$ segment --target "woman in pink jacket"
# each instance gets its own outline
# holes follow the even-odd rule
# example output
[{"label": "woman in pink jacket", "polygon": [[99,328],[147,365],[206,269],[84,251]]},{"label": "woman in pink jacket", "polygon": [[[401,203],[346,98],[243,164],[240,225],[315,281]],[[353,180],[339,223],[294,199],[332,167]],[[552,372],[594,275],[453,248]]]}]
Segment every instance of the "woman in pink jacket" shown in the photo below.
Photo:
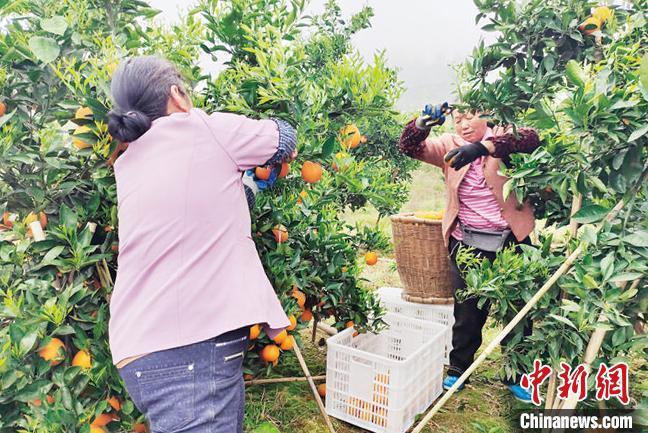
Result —
[{"label": "woman in pink jacket", "polygon": [[[262,323],[271,337],[290,324],[262,266],[252,238],[248,204],[252,191],[244,185],[244,172],[260,165],[276,165],[295,157],[295,130],[282,120],[256,120],[229,113],[207,113],[192,106],[179,73],[168,61],[155,57],[135,57],[124,61],[115,72],[111,85],[114,108],[109,114],[109,130],[114,138],[130,144],[114,163],[118,199],[119,247],[117,276],[110,304],[109,339],[113,360],[135,405],[148,418],[153,432],[205,432],[238,433],[243,431],[244,386],[241,367],[247,349],[250,324]],[[255,188],[254,178],[248,185]]]},{"label": "woman in pink jacket", "polygon": [[[449,248],[451,263],[451,282],[454,290],[465,288],[466,284],[457,268],[456,255],[458,245],[474,246],[476,253],[491,260],[495,257],[496,252],[508,244],[529,243],[528,236],[534,228],[534,212],[530,202],[520,203],[511,195],[504,201],[503,186],[507,179],[499,171],[501,161],[508,163],[509,155],[516,152],[530,153],[539,146],[538,134],[531,128],[519,128],[516,135],[503,128],[491,127],[480,113],[451,111],[448,103],[435,106],[426,106],[421,115],[406,125],[399,142],[400,150],[409,156],[434,165],[443,170],[446,186],[446,206],[442,224],[445,245]],[[482,330],[488,315],[489,305],[478,308],[478,298],[471,298],[459,303],[455,295],[453,335],[453,349],[450,354],[450,367],[442,385],[448,390],[472,363],[476,352],[482,343]],[[443,124],[448,113],[452,113],[456,134],[445,134],[434,138],[428,137],[432,126]],[[531,402],[530,393],[518,384],[520,376],[503,380],[517,400]],[[524,332],[528,335],[531,327],[529,322]]]}]

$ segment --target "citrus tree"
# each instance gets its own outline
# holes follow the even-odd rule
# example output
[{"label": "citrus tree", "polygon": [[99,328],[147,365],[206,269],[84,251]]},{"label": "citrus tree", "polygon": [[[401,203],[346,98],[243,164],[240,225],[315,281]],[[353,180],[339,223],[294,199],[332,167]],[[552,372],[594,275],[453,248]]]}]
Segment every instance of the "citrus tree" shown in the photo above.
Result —
[{"label": "citrus tree", "polygon": [[[198,5],[179,25],[163,29],[150,21],[158,13],[140,0],[24,0],[0,3],[0,210],[3,216],[0,231],[0,431],[58,432],[143,431],[142,418],[129,400],[110,358],[107,333],[108,305],[114,281],[119,244],[115,183],[111,167],[121,148],[107,132],[106,114],[110,107],[109,78],[121,59],[131,55],[156,53],[171,59],[180,69],[193,91],[195,104],[208,110],[225,110],[257,117],[275,116],[286,119],[298,128],[299,156],[272,191],[259,194],[253,213],[253,233],[268,275],[294,325],[272,343],[257,326],[250,331],[254,342],[247,363],[248,374],[274,365],[294,347],[297,330],[311,322],[328,318],[339,328],[355,323],[360,328],[380,326],[380,309],[374,296],[360,285],[358,252],[383,246],[386,240],[373,228],[350,227],[339,218],[343,210],[373,204],[383,216],[396,210],[405,198],[405,183],[414,165],[395,157],[393,145],[400,131],[400,120],[392,105],[402,89],[393,70],[386,67],[382,54],[366,64],[348,43],[352,34],[368,26],[371,10],[366,8],[345,24],[335,2],[329,2],[323,15],[307,18],[301,1],[209,1]],[[201,52],[227,60],[224,70],[216,76],[205,75],[196,65]]]},{"label": "citrus tree", "polygon": [[[465,106],[489,112],[499,123],[537,127],[543,143],[532,155],[514,155],[502,169],[510,178],[505,187],[505,194],[513,194],[520,201],[530,196],[545,227],[534,246],[523,246],[521,255],[505,249],[492,263],[481,262],[468,253],[462,255],[468,287],[463,296],[479,296],[492,301],[494,317],[499,324],[506,324],[578,245],[586,246],[585,252],[531,313],[534,324],[534,334],[526,339],[519,329],[507,351],[507,361],[502,368],[504,376],[512,376],[514,371],[531,371],[534,358],[552,366],[555,371],[546,401],[547,407],[559,407],[560,402],[554,398],[555,378],[562,361],[574,367],[583,362],[595,371],[602,362],[632,361],[633,354],[640,359],[646,348],[645,324],[648,307],[648,287],[645,280],[648,261],[647,194],[648,144],[648,71],[646,1],[638,1],[625,8],[612,8],[586,1],[565,0],[518,2],[503,0],[475,0],[480,12],[478,19],[488,20],[483,29],[498,32],[496,40],[490,45],[481,44],[462,68],[465,79],[460,91]],[[625,206],[611,222],[603,220],[621,199]],[[599,232],[594,227],[600,223],[604,224]],[[590,390],[595,377],[590,375]]]}]

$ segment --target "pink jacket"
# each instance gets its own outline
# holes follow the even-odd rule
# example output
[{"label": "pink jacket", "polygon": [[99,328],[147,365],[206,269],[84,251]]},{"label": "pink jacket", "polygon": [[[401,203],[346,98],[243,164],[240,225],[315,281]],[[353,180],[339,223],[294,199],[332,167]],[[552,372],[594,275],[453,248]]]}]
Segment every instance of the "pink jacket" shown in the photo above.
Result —
[{"label": "pink jacket", "polygon": [[[499,173],[499,168],[503,158],[514,152],[522,152],[529,153],[539,146],[539,141],[536,133],[531,129],[519,129],[521,139],[515,139],[506,129],[499,127],[493,127],[493,133],[496,137],[493,141],[496,148],[494,155],[485,157],[483,168],[486,183],[492,191],[501,209],[503,218],[508,222],[513,233],[518,240],[524,239],[533,231],[535,223],[533,208],[528,200],[522,204],[518,203],[514,195],[510,195],[505,201],[503,197],[503,187],[508,178]],[[447,246],[458,217],[459,207],[458,188],[470,166],[470,163],[458,170],[451,168],[444,160],[444,156],[452,149],[462,146],[465,142],[458,135],[446,133],[438,137],[432,138],[424,138],[429,133],[416,129],[413,121],[406,126],[400,141],[401,151],[415,158],[441,168],[444,174],[447,194],[445,211],[442,223],[444,242]]]},{"label": "pink jacket", "polygon": [[119,250],[117,276],[110,304],[109,340],[114,364],[129,357],[199,342],[237,328],[258,323],[267,324],[271,336],[290,324],[266,275],[251,236],[251,222],[242,180],[242,171],[264,163],[278,150],[279,130],[273,120],[254,120],[239,115],[224,113],[207,114],[198,108],[187,113],[175,113],[155,120],[151,129],[131,143],[114,164],[118,198]]}]

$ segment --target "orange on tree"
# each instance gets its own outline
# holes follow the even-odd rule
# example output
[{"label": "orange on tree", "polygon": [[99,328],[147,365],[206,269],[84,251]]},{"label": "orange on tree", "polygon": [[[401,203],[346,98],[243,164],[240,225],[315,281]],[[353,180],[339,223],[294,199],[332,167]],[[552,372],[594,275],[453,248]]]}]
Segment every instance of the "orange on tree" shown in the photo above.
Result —
[{"label": "orange on tree", "polygon": [[600,7],[596,7],[592,13],[592,16],[599,19],[601,23],[605,23],[607,21],[612,17],[613,13],[613,12],[609,7],[605,6],[598,6]]},{"label": "orange on tree", "polygon": [[308,322],[312,320],[313,319],[313,315],[311,310],[309,309],[305,309],[302,314],[300,318],[303,322]]},{"label": "orange on tree", "polygon": [[85,119],[93,116],[93,114],[92,110],[88,107],[81,107],[76,110],[75,115],[75,119]]},{"label": "orange on tree", "polygon": [[355,325],[353,321],[348,321],[347,323],[346,321],[345,328],[349,328],[354,326]]},{"label": "orange on tree", "polygon": [[249,339],[251,340],[254,340],[258,338],[261,332],[261,327],[257,324],[256,324],[250,327]]},{"label": "orange on tree", "polygon": [[271,167],[266,166],[264,167],[256,167],[255,172],[255,176],[260,179],[263,180],[268,180],[270,177],[272,171]]},{"label": "orange on tree", "polygon": [[320,397],[324,398],[326,395],[326,384],[324,383],[317,385],[317,390]]},{"label": "orange on tree", "polygon": [[105,426],[111,422],[116,421],[120,420],[119,419],[116,415],[108,413],[102,413],[95,418],[91,424],[91,426],[96,426],[101,427]]},{"label": "orange on tree", "polygon": [[278,177],[281,178],[285,178],[288,174],[290,170],[290,164],[285,162],[283,163],[282,163],[280,172]]},{"label": "orange on tree", "polygon": [[0,116],[4,116],[4,115],[6,112],[6,104],[4,102],[0,101]]},{"label": "orange on tree", "polygon": [[148,430],[147,429],[146,425],[143,423],[137,423],[133,425],[133,432],[136,433],[147,433]]},{"label": "orange on tree", "polygon": [[273,226],[272,232],[277,243],[282,243],[287,242],[288,238],[288,231],[286,227],[280,224]]},{"label": "orange on tree", "polygon": [[280,346],[281,350],[288,351],[292,350],[294,347],[295,341],[294,337],[295,336],[289,335],[281,342]]},{"label": "orange on tree", "polygon": [[9,228],[13,227],[13,222],[17,219],[18,215],[17,214],[13,214],[7,211],[6,210],[3,214],[3,225],[4,225]]},{"label": "orange on tree", "polygon": [[297,321],[294,315],[291,315],[288,317],[291,324],[287,328],[286,327],[287,331],[291,331],[295,329],[297,325]]},{"label": "orange on tree", "polygon": [[283,330],[273,338],[273,340],[276,344],[281,345],[281,344],[288,336],[287,331],[285,330]]},{"label": "orange on tree", "polygon": [[378,260],[378,254],[372,251],[368,251],[365,256],[365,260],[366,264],[372,266],[376,264]]},{"label": "orange on tree", "polygon": [[273,344],[269,344],[264,347],[261,352],[261,357],[264,361],[269,363],[273,363],[277,361],[280,355],[280,351],[279,347]]},{"label": "orange on tree", "polygon": [[597,31],[602,27],[602,22],[599,18],[591,16],[589,17],[578,26],[578,28],[583,34],[587,36],[592,34]]},{"label": "orange on tree", "polygon": [[358,128],[355,124],[349,124],[342,128],[340,132],[340,139],[341,143],[344,148],[352,149],[357,147],[361,142],[362,137]]},{"label": "orange on tree", "polygon": [[107,401],[112,408],[117,411],[121,410],[121,403],[119,399],[115,396],[113,396],[109,398],[108,397]]},{"label": "orange on tree", "polygon": [[[46,398],[46,400],[48,404],[52,404],[55,402],[55,398],[53,396],[49,395],[47,395]],[[32,400],[32,402],[35,406],[40,407],[42,404],[42,400],[40,399],[36,399]]]},{"label": "orange on tree", "polygon": [[315,162],[310,161],[306,161],[302,166],[301,175],[302,173],[302,178],[305,182],[310,183],[317,183],[321,179],[323,171],[321,165]]},{"label": "orange on tree", "polygon": [[38,351],[39,356],[46,361],[50,362],[50,365],[55,366],[61,363],[65,357],[66,352],[64,343],[60,339],[56,338],[52,338],[47,344]]},{"label": "orange on tree", "polygon": [[[92,144],[88,143],[88,142],[81,138],[77,138],[73,137],[72,142],[75,147],[80,150],[85,148],[92,147]],[[77,135],[91,132],[91,130],[88,126],[84,125],[76,128],[73,133],[73,136]]]},{"label": "orange on tree", "polygon": [[87,369],[91,368],[92,364],[90,354],[85,350],[81,350],[77,352],[72,361],[72,366],[77,366],[82,368]]},{"label": "orange on tree", "polygon": [[293,291],[292,296],[296,299],[298,306],[302,309],[304,309],[306,301],[306,297],[304,293],[298,290],[294,290],[296,291]]}]

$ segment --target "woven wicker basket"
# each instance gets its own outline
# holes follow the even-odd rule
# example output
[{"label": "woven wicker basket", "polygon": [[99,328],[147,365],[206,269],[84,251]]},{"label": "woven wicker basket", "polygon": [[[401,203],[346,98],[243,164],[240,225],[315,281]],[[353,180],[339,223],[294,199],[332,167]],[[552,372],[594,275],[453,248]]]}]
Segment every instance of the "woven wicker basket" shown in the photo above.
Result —
[{"label": "woven wicker basket", "polygon": [[449,304],[453,302],[452,290],[450,280],[450,266],[447,249],[444,245],[440,220],[435,220],[419,218],[412,213],[402,213],[391,217],[396,259],[398,269],[404,288],[401,296],[405,301],[432,304]]}]

